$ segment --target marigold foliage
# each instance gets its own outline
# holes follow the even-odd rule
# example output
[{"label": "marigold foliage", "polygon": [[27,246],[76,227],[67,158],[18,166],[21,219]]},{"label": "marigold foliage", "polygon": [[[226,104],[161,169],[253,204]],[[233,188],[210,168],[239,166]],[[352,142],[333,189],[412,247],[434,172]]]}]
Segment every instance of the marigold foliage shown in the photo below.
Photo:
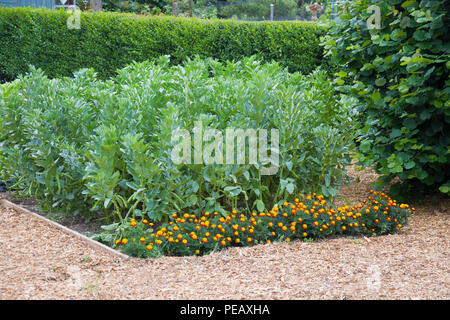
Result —
[{"label": "marigold foliage", "polygon": [[[170,221],[157,227],[147,225],[132,219],[128,222],[121,232],[115,234],[116,243],[123,252],[132,256],[145,257],[155,257],[163,255],[178,255],[176,256],[207,254],[214,250],[220,250],[228,247],[243,246],[280,241],[289,242],[295,239],[316,239],[328,237],[332,235],[378,235],[394,233],[406,225],[410,212],[416,210],[408,205],[398,203],[382,192],[371,191],[370,195],[360,205],[334,208],[328,204],[322,195],[309,195],[304,200],[296,199],[292,203],[286,202],[266,212],[255,212],[248,216],[234,210],[223,216],[216,212],[205,212],[200,215],[186,213],[182,214],[174,213],[170,216]],[[123,245],[123,239],[128,239],[127,244]]]}]

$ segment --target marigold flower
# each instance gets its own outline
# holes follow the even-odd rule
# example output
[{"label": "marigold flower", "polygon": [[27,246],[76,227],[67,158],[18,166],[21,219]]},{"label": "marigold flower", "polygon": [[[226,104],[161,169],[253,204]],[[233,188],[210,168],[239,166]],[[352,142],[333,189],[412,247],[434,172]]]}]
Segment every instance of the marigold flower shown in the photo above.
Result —
[{"label": "marigold flower", "polygon": [[128,241],[125,237],[123,240],[122,238],[122,242],[121,240],[122,244],[125,244],[123,245],[127,244]]}]

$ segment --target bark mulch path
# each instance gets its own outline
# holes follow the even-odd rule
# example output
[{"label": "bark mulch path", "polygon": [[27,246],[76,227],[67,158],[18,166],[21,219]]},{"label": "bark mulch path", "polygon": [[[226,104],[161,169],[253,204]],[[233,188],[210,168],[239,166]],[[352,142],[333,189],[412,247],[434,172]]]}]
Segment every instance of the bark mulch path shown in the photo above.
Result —
[{"label": "bark mulch path", "polygon": [[[449,249],[450,205],[449,199],[427,199],[425,204],[416,206],[416,211],[405,228],[399,234],[369,238],[348,238],[330,239],[312,243],[299,241],[242,248],[234,248],[201,257],[165,257],[147,260],[135,259],[121,259],[100,250],[88,247],[86,243],[38,220],[10,209],[0,208],[0,299],[446,299],[450,299]],[[353,182],[351,187],[341,188],[342,201],[354,203],[364,198],[375,176],[370,171],[360,172],[350,171]]]}]

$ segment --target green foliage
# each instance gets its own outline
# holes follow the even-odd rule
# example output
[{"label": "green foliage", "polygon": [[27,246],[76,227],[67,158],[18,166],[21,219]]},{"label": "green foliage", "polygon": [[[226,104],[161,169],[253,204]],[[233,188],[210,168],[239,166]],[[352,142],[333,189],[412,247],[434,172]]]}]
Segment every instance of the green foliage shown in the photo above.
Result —
[{"label": "green foliage", "polygon": [[153,60],[162,55],[170,55],[172,64],[178,64],[190,57],[197,55],[205,58],[212,57],[221,61],[238,60],[245,56],[257,55],[261,59],[268,62],[276,60],[291,71],[299,71],[309,73],[321,64],[322,54],[319,44],[319,38],[324,32],[323,28],[311,23],[289,22],[268,23],[193,19],[162,16],[143,16],[128,14],[105,12],[81,12],[80,29],[68,29],[67,24],[69,13],[63,10],[55,10],[20,8],[0,8],[0,80],[10,80],[28,71],[29,65],[41,68],[50,77],[71,76],[74,71],[83,68],[94,68],[102,79],[115,75],[116,70],[121,68],[133,61]]},{"label": "green foliage", "polygon": [[[335,82],[343,90],[358,98],[365,105],[362,114],[367,115],[365,125],[362,130],[359,160],[364,165],[375,164],[375,169],[381,174],[380,185],[388,183],[397,176],[402,181],[402,185],[393,185],[392,192],[405,194],[411,192],[437,190],[449,194],[450,162],[449,142],[450,104],[449,100],[450,36],[448,29],[448,7],[446,1],[412,1],[389,0],[384,2],[374,1],[359,1],[348,3],[345,12],[332,24],[323,43],[332,63],[340,68]],[[379,29],[376,25],[376,7],[380,10]]]},{"label": "green foliage", "polygon": [[[228,6],[221,7],[218,12],[221,17],[231,18],[235,15],[240,19],[245,19],[254,20],[258,19],[269,20],[270,18],[270,4],[275,3],[271,0],[251,0],[247,1],[235,0],[230,0]],[[277,0],[277,17],[294,17],[296,13],[297,6],[297,2],[294,0]]]},{"label": "green foliage", "polygon": [[[70,213],[82,212],[86,218],[103,217],[108,222],[126,220],[130,217],[145,217],[153,221],[166,221],[169,213],[185,210],[206,210],[224,213],[226,207],[240,208],[247,212],[268,208],[290,195],[306,192],[319,192],[328,197],[336,196],[336,188],[342,181],[353,143],[353,100],[336,95],[324,71],[318,70],[307,76],[297,73],[291,74],[276,63],[263,65],[253,57],[234,63],[222,63],[212,59],[196,59],[179,66],[170,66],[168,57],[163,56],[156,62],[135,63],[119,71],[116,77],[106,81],[97,81],[94,70],[82,69],[73,78],[49,79],[36,69],[18,80],[0,86],[0,166],[3,180],[11,179],[17,181],[17,188],[42,200],[44,208],[48,210],[64,210]],[[228,128],[279,130],[280,140],[279,170],[275,175],[261,176],[259,164],[228,165],[210,164],[174,164],[170,155],[177,142],[171,140],[175,129],[186,129],[190,133],[198,120],[204,128],[216,129],[223,132]],[[91,212],[87,215],[86,206],[92,207]]]}]

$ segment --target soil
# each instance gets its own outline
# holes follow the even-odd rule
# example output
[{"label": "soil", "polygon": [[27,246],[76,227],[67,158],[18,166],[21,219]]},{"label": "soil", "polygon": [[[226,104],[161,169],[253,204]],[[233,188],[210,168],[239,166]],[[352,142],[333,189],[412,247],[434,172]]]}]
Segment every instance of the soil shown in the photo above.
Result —
[{"label": "soil", "polygon": [[[312,242],[294,241],[290,243],[278,243],[239,248],[232,248],[200,257],[165,257],[144,260],[135,258],[121,259],[99,249],[88,247],[85,242],[32,217],[8,209],[0,208],[0,299],[446,299],[450,299],[449,229],[450,199],[437,196],[429,197],[421,204],[415,204],[416,210],[405,227],[398,234],[367,238],[344,237]],[[343,203],[357,203],[365,198],[372,182],[376,180],[376,174],[370,170],[358,172],[350,167],[352,185],[341,188],[339,201]]]}]

